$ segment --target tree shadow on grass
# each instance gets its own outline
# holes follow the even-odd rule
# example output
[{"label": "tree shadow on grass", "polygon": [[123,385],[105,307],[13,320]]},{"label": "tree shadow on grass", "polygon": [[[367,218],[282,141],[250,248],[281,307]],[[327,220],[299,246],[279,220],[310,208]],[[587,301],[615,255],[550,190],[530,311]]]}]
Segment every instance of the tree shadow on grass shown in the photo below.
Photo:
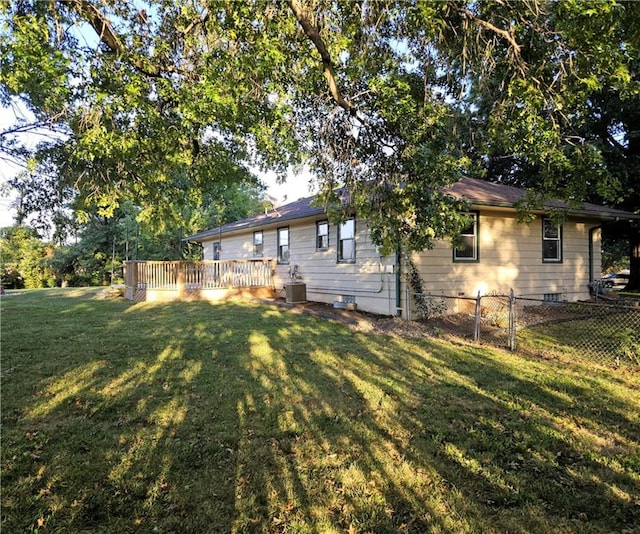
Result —
[{"label": "tree shadow on grass", "polygon": [[[638,428],[624,399],[613,390],[607,393],[605,408],[592,396],[604,389],[596,381],[576,381],[561,373],[552,381],[545,363],[501,359],[499,352],[434,341],[412,341],[355,333],[338,323],[253,304],[174,303],[162,305],[104,302],[97,311],[68,305],[43,316],[52,332],[42,340],[47,352],[23,362],[3,385],[3,485],[9,497],[3,504],[3,522],[8,531],[31,529],[40,521],[51,530],[202,532],[278,532],[293,531],[452,532],[560,530],[610,531],[634,528],[638,510],[630,498],[637,489]],[[12,347],[28,350],[28,340],[12,340]]]},{"label": "tree shadow on grass", "polygon": [[[625,389],[614,395],[600,382],[548,364],[509,357],[504,359],[462,344],[455,359],[432,350],[427,364],[441,380],[437,386],[423,390],[423,399],[417,411],[419,421],[430,421],[429,428],[423,438],[437,445],[437,460],[429,455],[428,462],[442,465],[441,472],[467,494],[467,498],[486,505],[502,517],[505,510],[514,517],[543,509],[548,521],[545,530],[555,525],[554,529],[608,531],[629,528],[638,523],[638,471],[640,434],[637,417],[638,398],[624,398]],[[418,438],[416,450],[422,453],[430,447]],[[527,528],[510,519],[513,528]]]},{"label": "tree shadow on grass", "polygon": [[[293,442],[283,448],[296,484],[320,475],[323,482],[319,487],[309,482],[297,514],[277,518],[291,529],[305,520],[305,502],[321,503],[321,520],[340,528],[355,526],[361,531],[432,530],[493,530],[497,518],[504,516],[504,529],[591,528],[622,528],[634,526],[637,512],[633,497],[638,479],[632,476],[635,461],[624,462],[625,454],[638,454],[638,435],[633,422],[622,416],[612,420],[613,413],[592,413],[591,404],[577,414],[584,424],[591,420],[595,437],[626,424],[612,457],[621,467],[606,465],[608,452],[593,460],[589,442],[577,445],[571,435],[580,432],[558,424],[575,409],[574,403],[563,399],[565,387],[554,393],[555,385],[539,386],[520,369],[507,367],[496,358],[477,355],[475,350],[414,343],[398,343],[382,337],[350,336],[350,344],[336,334],[335,327],[297,344],[295,350],[287,348],[289,336],[267,335],[269,343],[281,348],[277,365],[261,365],[255,354],[250,363],[254,381],[265,387],[263,402],[252,398],[250,404],[257,420],[272,420],[286,405],[292,411],[281,438]],[[254,517],[275,517],[268,503],[275,501],[297,510],[289,492],[273,490],[262,494],[261,507],[249,506]],[[247,444],[253,458],[266,454],[265,464],[273,464],[273,456],[283,449],[278,446],[266,453]],[[260,477],[251,495],[271,487]],[[620,402],[620,411],[630,407]]]},{"label": "tree shadow on grass", "polygon": [[[85,303],[68,303],[39,316],[47,326],[38,340],[26,338],[21,331],[15,331],[12,346],[31,356],[21,360],[14,356],[15,371],[3,382],[3,482],[7,499],[3,499],[3,523],[7,531],[19,531],[45,525],[49,529],[127,531],[228,531],[234,514],[236,461],[233,449],[238,440],[238,421],[233,376],[238,374],[234,355],[244,349],[241,341],[225,330],[209,331],[210,306],[132,306],[122,303],[104,303],[104,309],[87,316]],[[223,348],[228,338],[233,340],[234,350],[227,353]]]}]

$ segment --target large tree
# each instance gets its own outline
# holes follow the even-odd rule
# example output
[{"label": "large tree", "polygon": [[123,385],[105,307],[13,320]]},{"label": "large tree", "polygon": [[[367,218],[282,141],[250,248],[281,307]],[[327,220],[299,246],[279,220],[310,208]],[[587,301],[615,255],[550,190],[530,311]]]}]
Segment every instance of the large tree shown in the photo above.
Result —
[{"label": "large tree", "polygon": [[[45,164],[58,188],[71,188],[78,204],[94,203],[107,212],[127,197],[143,205],[164,206],[174,198],[193,203],[214,182],[244,180],[250,164],[281,171],[306,159],[317,175],[326,206],[355,210],[371,222],[374,238],[388,251],[400,245],[413,251],[430,245],[434,238],[455,234],[464,222],[457,204],[439,194],[441,187],[468,173],[517,183],[525,173],[531,207],[552,193],[577,203],[595,194],[621,205],[638,192],[634,182],[623,182],[600,137],[585,134],[597,113],[598,96],[612,94],[627,106],[638,99],[637,57],[640,51],[640,5],[633,3],[529,0],[525,1],[329,1],[177,2],[160,0],[134,4],[114,1],[68,0],[59,2],[18,2],[4,5],[1,71],[3,104],[21,97],[34,112],[39,125],[61,129],[63,136],[36,155],[34,168]],[[626,150],[633,142],[619,114],[607,129],[612,139]],[[2,149],[20,156],[22,148],[11,135],[2,135]],[[348,197],[336,198],[337,186],[347,186]]]},{"label": "large tree", "polygon": [[[499,77],[488,82],[476,81],[477,104],[488,125],[484,147],[480,152],[484,158],[488,178],[529,188],[531,205],[553,195],[577,202],[585,200],[608,204],[635,213],[640,211],[640,188],[637,181],[640,168],[640,94],[638,90],[640,59],[640,7],[635,3],[580,3],[564,2],[556,5],[554,24],[547,27],[535,27],[529,36],[518,35],[527,59],[526,67],[538,98],[537,119],[519,121],[522,98],[514,99],[510,113],[513,118],[510,124],[499,115],[495,117]],[[632,274],[628,288],[640,289],[640,223],[625,221],[603,224],[603,234],[609,243],[622,238],[627,241]]]},{"label": "large tree", "polygon": [[0,249],[2,253],[0,265],[0,285],[6,288],[29,288],[52,287],[55,283],[55,274],[48,262],[53,255],[54,247],[50,244],[42,241],[36,231],[30,228],[18,226],[13,226],[0,229]]}]

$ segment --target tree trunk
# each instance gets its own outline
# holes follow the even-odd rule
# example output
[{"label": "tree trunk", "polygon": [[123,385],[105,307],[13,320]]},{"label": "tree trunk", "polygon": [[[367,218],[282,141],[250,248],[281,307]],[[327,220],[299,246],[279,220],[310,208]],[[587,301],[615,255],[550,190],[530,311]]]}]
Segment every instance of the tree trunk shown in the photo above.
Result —
[{"label": "tree trunk", "polygon": [[625,288],[628,291],[640,291],[640,224],[637,222],[632,222],[629,233],[629,245],[630,267],[630,276],[629,281]]}]

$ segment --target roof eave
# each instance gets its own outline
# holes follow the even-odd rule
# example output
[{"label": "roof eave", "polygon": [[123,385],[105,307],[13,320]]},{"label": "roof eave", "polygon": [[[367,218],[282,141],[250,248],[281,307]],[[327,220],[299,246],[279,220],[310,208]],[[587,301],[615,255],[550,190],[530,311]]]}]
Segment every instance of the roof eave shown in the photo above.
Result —
[{"label": "roof eave", "polygon": [[[538,214],[543,214],[555,210],[564,211],[567,215],[574,216],[580,216],[604,220],[640,220],[640,214],[627,212],[623,212],[616,210],[609,211],[601,210],[596,211],[590,210],[570,208],[559,206],[546,206],[542,208],[531,210],[531,213]],[[480,207],[496,208],[507,209],[517,211],[517,209],[512,203],[504,202],[492,202],[470,201],[471,208]]]},{"label": "roof eave", "polygon": [[[264,228],[294,221],[312,219],[327,213],[320,207],[312,207],[308,206],[302,206],[303,212],[295,212],[288,215],[282,215],[276,209],[271,212],[254,216],[241,221],[224,225],[185,237],[181,241],[193,241],[200,242],[206,239],[237,234],[257,228]],[[547,205],[531,212],[535,214],[543,214],[552,211],[562,211],[571,216],[579,216],[604,221],[627,220],[640,220],[640,214],[631,213],[602,206],[593,206],[599,209],[584,209],[571,208],[558,202],[558,205]],[[467,200],[472,208],[482,208],[506,209],[516,211],[513,197],[511,201],[489,200],[474,200],[466,198],[464,194],[452,194],[456,198]],[[311,202],[312,196],[295,202]]]},{"label": "roof eave", "polygon": [[268,220],[263,220],[249,221],[244,225],[225,229],[225,226],[215,228],[183,238],[182,241],[199,241],[205,238],[229,235],[246,231],[255,228],[272,226],[284,222],[314,218],[325,213],[320,207],[318,210],[301,215],[277,216]]}]

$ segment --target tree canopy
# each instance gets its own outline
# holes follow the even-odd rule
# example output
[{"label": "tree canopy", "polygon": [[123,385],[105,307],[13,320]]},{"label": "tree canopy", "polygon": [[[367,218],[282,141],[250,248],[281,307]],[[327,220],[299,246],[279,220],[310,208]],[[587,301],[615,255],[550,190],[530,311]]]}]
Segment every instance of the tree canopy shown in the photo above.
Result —
[{"label": "tree canopy", "polygon": [[[125,199],[156,210],[203,202],[213,184],[251,182],[251,165],[284,173],[288,167],[307,162],[317,178],[325,205],[345,207],[335,196],[338,186],[348,187],[349,207],[368,219],[375,239],[386,251],[401,245],[412,250],[429,247],[434,239],[455,234],[465,222],[460,205],[439,194],[441,188],[467,174],[528,187],[530,207],[552,194],[574,202],[597,198],[631,210],[640,207],[637,184],[640,32],[640,4],[632,2],[581,2],[577,0],[469,1],[384,0],[252,2],[147,0],[143,2],[68,0],[56,2],[3,2],[0,102],[6,106],[20,98],[34,114],[37,124],[18,124],[0,137],[3,154],[29,160],[29,172],[15,183],[23,189],[23,203],[34,208],[41,202],[33,192],[44,182],[52,189],[46,199],[72,198],[77,209],[92,205],[109,214]],[[59,134],[34,150],[27,150],[15,133],[37,127]]]},{"label": "tree canopy", "polygon": [[0,284],[6,288],[101,285],[122,281],[122,262],[126,260],[151,260],[200,259],[201,249],[197,245],[183,242],[183,238],[202,229],[242,219],[265,209],[261,188],[232,185],[217,184],[215,196],[205,207],[177,206],[171,211],[163,210],[165,217],[160,217],[149,208],[145,209],[125,200],[108,216],[98,213],[100,209],[86,210],[82,222],[62,213],[69,220],[57,222],[67,231],[66,239],[56,242],[44,241],[35,228],[20,224],[0,229],[0,245],[3,255],[0,273]]}]

